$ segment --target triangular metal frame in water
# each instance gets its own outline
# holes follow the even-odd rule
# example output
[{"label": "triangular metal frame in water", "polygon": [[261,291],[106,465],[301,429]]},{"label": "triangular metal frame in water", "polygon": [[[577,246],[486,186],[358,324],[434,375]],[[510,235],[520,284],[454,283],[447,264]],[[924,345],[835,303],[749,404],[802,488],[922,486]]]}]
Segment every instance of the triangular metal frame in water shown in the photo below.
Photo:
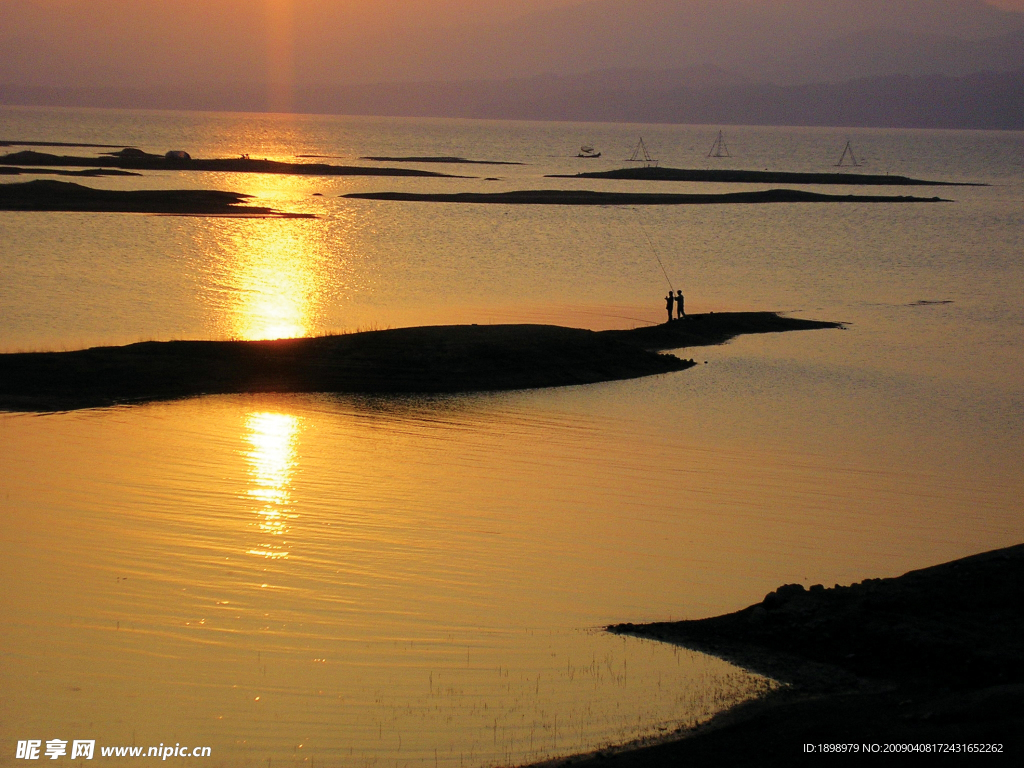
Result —
[{"label": "triangular metal frame in water", "polygon": [[628,162],[643,162],[645,167],[656,167],[658,162],[652,158],[641,136]]},{"label": "triangular metal frame in water", "polygon": [[724,140],[724,136],[723,131],[720,130],[716,139],[708,153],[707,157],[731,157],[731,154]]},{"label": "triangular metal frame in water", "polygon": [[849,139],[839,160],[835,167],[843,167],[848,155],[851,161],[848,165],[855,167],[857,167],[861,165],[854,153],[852,149],[852,145]]}]

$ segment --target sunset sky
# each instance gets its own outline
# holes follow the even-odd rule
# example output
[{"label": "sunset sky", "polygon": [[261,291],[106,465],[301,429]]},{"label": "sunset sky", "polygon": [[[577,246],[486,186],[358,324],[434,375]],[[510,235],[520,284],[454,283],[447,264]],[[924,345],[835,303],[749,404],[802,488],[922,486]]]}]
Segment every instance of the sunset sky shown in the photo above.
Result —
[{"label": "sunset sky", "polygon": [[239,83],[334,84],[387,81],[498,79],[621,67],[664,68],[709,64],[750,76],[765,59],[826,45],[835,37],[885,27],[913,34],[981,40],[1024,25],[1024,21],[995,9],[1024,12],[1023,0],[785,0],[345,0],[0,0],[0,84],[24,86],[92,87],[136,87]]}]

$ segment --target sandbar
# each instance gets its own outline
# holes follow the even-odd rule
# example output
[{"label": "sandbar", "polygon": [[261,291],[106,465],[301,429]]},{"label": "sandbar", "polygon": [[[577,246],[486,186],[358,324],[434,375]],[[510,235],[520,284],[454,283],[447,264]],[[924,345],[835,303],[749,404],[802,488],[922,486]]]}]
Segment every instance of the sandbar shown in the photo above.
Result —
[{"label": "sandbar", "polygon": [[25,168],[14,166],[0,166],[0,175],[51,175],[71,177],[90,177],[141,176],[141,174],[117,169],[103,168],[93,168],[74,171],[57,169],[41,168]]},{"label": "sandbar", "polygon": [[66,352],[0,354],[0,410],[53,411],[215,394],[267,392],[321,392],[383,394],[494,391],[589,384],[681,371],[696,363],[658,350],[718,343],[741,333],[842,327],[836,323],[784,318],[771,312],[701,314],[665,325],[663,331],[594,331],[545,325],[471,325],[415,327],[311,338],[265,341],[155,341]]},{"label": "sandbar", "polygon": [[952,202],[936,197],[928,198],[885,195],[835,195],[788,189],[773,189],[764,191],[711,194],[636,193],[571,190],[526,190],[490,193],[422,193],[388,192],[353,193],[341,196],[347,198],[399,202],[419,202],[485,204],[602,206],[621,205],[686,205],[796,203],[913,203]]},{"label": "sandbar", "polygon": [[405,162],[428,163],[461,164],[500,165],[523,165],[525,163],[510,161],[473,160],[455,156],[367,156],[359,159],[386,162]]},{"label": "sandbar", "polygon": [[117,145],[86,143],[55,142],[51,141],[20,140],[0,140],[0,147],[23,146],[59,147],[68,148],[88,148],[115,149],[124,145]]},{"label": "sandbar", "polygon": [[664,167],[639,167],[573,174],[551,174],[546,178],[574,178],[697,182],[734,183],[809,184],[897,186],[988,186],[984,184],[922,180],[898,175],[836,172],[817,173],[715,169],[679,169]]},{"label": "sandbar", "polygon": [[110,153],[96,157],[61,156],[27,150],[0,156],[0,165],[78,167],[90,166],[119,168],[129,170],[164,170],[330,176],[402,176],[452,178],[462,178],[448,174],[407,168],[391,168],[335,165],[320,163],[291,163],[246,157],[230,158],[183,158],[152,154],[139,151]]},{"label": "sandbar", "polygon": [[176,215],[260,217],[267,218],[315,218],[310,214],[285,213],[266,207],[242,205],[252,195],[220,190],[101,190],[73,183],[53,180],[35,180],[0,185],[0,210],[11,211],[116,212]]}]

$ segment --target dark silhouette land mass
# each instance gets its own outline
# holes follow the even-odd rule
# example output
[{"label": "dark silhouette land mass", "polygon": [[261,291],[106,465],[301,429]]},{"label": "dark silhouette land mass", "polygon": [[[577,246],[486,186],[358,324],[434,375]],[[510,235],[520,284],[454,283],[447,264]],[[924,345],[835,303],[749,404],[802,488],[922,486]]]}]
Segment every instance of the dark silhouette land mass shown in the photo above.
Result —
[{"label": "dark silhouette land mass", "polygon": [[73,183],[53,180],[35,180],[0,185],[0,210],[13,211],[59,211],[147,213],[177,215],[222,216],[244,216],[270,218],[314,218],[311,214],[288,213],[265,207],[241,205],[252,196],[241,193],[217,190],[101,190]]},{"label": "dark silhouette land mass", "polygon": [[124,145],[119,145],[84,143],[53,142],[49,141],[23,140],[0,140],[0,147],[27,146],[57,147],[70,148],[87,148],[110,149],[116,149]]},{"label": "dark silhouette land mass", "polygon": [[[856,763],[934,764],[944,758],[963,765],[971,752],[1003,752],[981,756],[1001,761],[1024,747],[1024,543],[911,572],[897,578],[870,579],[845,587],[782,585],[757,604],[731,614],[701,620],[608,626],[610,632],[659,640],[710,653],[787,684],[759,699],[742,705],[664,743],[610,750],[557,762],[623,768],[673,766],[769,766],[820,765],[839,759],[839,754],[804,753],[804,744],[857,745]],[[939,754],[934,746],[904,754],[885,754],[885,745],[952,745],[949,753]],[[864,753],[864,744],[880,744],[881,754]]]},{"label": "dark silhouette land mass", "polygon": [[75,171],[43,168],[23,168],[15,166],[0,166],[0,175],[52,175],[70,177],[138,176],[142,174],[116,169],[93,168]]},{"label": "dark silhouette land mass", "polygon": [[983,184],[921,180],[898,175],[837,172],[819,173],[714,169],[680,169],[651,166],[572,174],[550,174],[546,178],[578,178],[601,179],[695,182],[839,185],[909,186],[988,186]]},{"label": "dark silhouette land mass", "polygon": [[128,170],[154,170],[199,171],[329,176],[404,176],[450,178],[461,178],[453,175],[415,169],[333,165],[321,163],[289,163],[264,159],[255,159],[245,156],[234,158],[192,158],[183,153],[151,154],[139,150],[129,151],[125,150],[96,157],[60,156],[28,150],[0,156],[0,165],[117,168]]},{"label": "dark silhouette land mass", "polygon": [[770,312],[701,314],[663,327],[601,332],[545,325],[472,325],[407,328],[311,338],[265,341],[165,341],[64,352],[0,354],[0,410],[51,411],[213,394],[252,392],[438,393],[508,390],[596,383],[678,371],[695,364],[658,350],[720,343],[738,334],[842,327],[838,324],[784,317]]},{"label": "dark silhouette land mass", "polygon": [[428,163],[461,164],[500,165],[524,165],[524,163],[511,161],[473,160],[455,156],[366,156],[359,159],[384,162],[405,162]]},{"label": "dark silhouette land mass", "polygon": [[375,192],[346,194],[344,198],[400,202],[425,202],[482,204],[599,206],[604,205],[690,205],[723,204],[810,203],[913,203],[952,202],[936,197],[928,198],[885,195],[832,195],[798,190],[774,189],[764,191],[710,194],[636,193],[571,190],[526,190],[491,193],[431,193]]}]

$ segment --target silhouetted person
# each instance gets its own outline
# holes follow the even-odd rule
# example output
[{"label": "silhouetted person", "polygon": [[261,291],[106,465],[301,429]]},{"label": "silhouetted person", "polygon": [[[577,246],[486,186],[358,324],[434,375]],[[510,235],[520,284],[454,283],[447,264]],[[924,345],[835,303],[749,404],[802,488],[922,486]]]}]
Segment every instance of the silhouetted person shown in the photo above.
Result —
[{"label": "silhouetted person", "polygon": [[684,297],[681,290],[677,290],[677,295],[675,299],[677,312],[677,317],[681,319],[681,318],[685,317],[684,302]]},{"label": "silhouetted person", "polygon": [[671,322],[673,319],[673,309],[674,297],[671,290],[666,297],[666,306],[668,318],[668,322]]}]

